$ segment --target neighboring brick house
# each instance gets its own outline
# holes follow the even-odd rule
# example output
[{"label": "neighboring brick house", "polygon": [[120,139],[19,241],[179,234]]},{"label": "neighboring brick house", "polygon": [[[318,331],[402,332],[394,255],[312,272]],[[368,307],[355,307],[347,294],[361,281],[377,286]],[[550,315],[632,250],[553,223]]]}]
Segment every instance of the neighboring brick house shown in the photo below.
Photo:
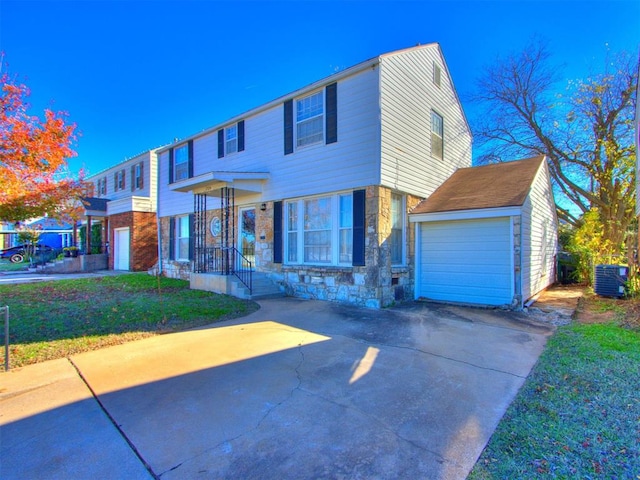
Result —
[{"label": "neighboring brick house", "polygon": [[[108,265],[110,269],[121,270],[144,271],[154,266],[158,257],[156,209],[157,199],[157,156],[155,150],[150,150],[120,163],[86,179],[94,184],[94,194],[96,199],[104,200],[100,211],[87,211],[87,219],[102,221],[104,236],[108,242]],[[101,202],[92,202],[93,205]]]}]

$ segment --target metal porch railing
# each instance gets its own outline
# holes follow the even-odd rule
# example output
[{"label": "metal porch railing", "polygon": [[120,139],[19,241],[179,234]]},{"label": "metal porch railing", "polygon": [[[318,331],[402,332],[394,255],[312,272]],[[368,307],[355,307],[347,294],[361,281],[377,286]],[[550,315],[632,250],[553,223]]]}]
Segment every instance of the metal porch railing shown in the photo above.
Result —
[{"label": "metal porch railing", "polygon": [[252,275],[253,269],[252,262],[241,253],[234,247],[220,247],[216,246],[196,249],[194,261],[194,273],[211,273],[221,275],[235,275],[243,285],[248,288],[250,293],[252,292]]}]

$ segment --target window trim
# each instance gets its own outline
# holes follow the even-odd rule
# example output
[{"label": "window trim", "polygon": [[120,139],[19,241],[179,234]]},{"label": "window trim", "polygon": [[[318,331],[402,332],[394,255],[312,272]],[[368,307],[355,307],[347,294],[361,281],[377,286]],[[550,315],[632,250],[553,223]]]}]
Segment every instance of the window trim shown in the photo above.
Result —
[{"label": "window trim", "polygon": [[[436,158],[440,160],[444,160],[444,117],[440,114],[434,110],[431,110],[431,156]],[[434,129],[435,125],[434,118],[440,118],[441,132],[436,132]],[[439,151],[435,151],[434,146],[434,135],[440,138],[440,147]]]},{"label": "window trim", "polygon": [[[180,262],[185,262],[190,261],[190,249],[189,245],[191,241],[190,226],[190,216],[188,214],[175,216],[174,227],[175,228],[174,235],[174,240],[175,244],[174,251],[174,256],[173,260]],[[187,257],[180,257],[180,241],[185,238],[187,242]],[[181,231],[181,227],[182,220],[186,220],[187,237],[180,236]]]},{"label": "window trim", "polygon": [[[239,124],[235,123],[224,128],[224,155],[230,155],[234,154],[238,152],[238,125]],[[234,148],[232,151],[229,148],[230,142],[233,142]],[[235,131],[233,137],[229,139],[229,134],[233,131]]]},{"label": "window trim", "polygon": [[[294,104],[295,109],[294,113],[293,124],[294,145],[296,150],[321,144],[325,144],[326,130],[326,89],[324,88],[310,93],[302,97],[296,98]],[[319,119],[321,134],[320,139],[310,142],[311,143],[300,144],[299,128],[300,124],[310,122]],[[298,121],[298,107],[299,103],[316,96],[320,96],[321,100],[322,111],[320,113]],[[318,135],[317,133],[312,136]]]},{"label": "window trim", "polygon": [[139,190],[143,188],[143,171],[142,162],[140,162],[134,165],[134,177],[132,180],[134,188]]},{"label": "window trim", "polygon": [[[406,196],[395,192],[391,192],[390,204],[391,208],[390,209],[391,231],[393,231],[393,197],[399,197],[400,201],[400,210],[399,212],[401,224],[401,258],[400,263],[394,263],[392,255],[393,248],[390,242],[390,258],[392,267],[406,266],[406,250],[407,228],[406,201]],[[389,238],[391,239],[391,234]]]},{"label": "window trim", "polygon": [[[178,182],[189,178],[189,143],[185,142],[173,148],[172,163],[172,171],[173,175],[172,182]],[[177,161],[178,157],[177,153],[184,148],[186,152],[186,156],[184,161],[182,161],[178,164]],[[178,165],[184,165],[185,173],[184,177],[178,178]]]},{"label": "window trim", "polygon": [[[340,199],[344,196],[352,196],[350,218],[353,219],[354,202],[353,197],[353,191],[344,191],[327,194],[310,196],[287,200],[283,202],[283,261],[283,265],[304,265],[324,267],[353,267],[353,257],[354,243],[353,234],[354,228],[352,219],[350,227],[340,227]],[[330,238],[331,262],[315,262],[305,261],[305,233],[311,231],[304,228],[305,207],[306,201],[330,198],[331,216]],[[340,232],[348,228],[351,232],[351,259],[347,262],[340,262]],[[290,229],[289,220],[289,209],[292,204],[296,204],[297,218],[295,229]],[[296,259],[292,260],[290,256],[291,252],[289,239],[291,234],[296,234]]]},{"label": "window trim", "polygon": [[125,190],[126,185],[125,184],[125,171],[126,170],[122,169],[117,171],[114,174],[114,192],[119,192],[117,191]]},{"label": "window trim", "polygon": [[442,88],[441,87],[442,69],[441,68],[434,60],[433,65],[433,82],[438,88]]}]

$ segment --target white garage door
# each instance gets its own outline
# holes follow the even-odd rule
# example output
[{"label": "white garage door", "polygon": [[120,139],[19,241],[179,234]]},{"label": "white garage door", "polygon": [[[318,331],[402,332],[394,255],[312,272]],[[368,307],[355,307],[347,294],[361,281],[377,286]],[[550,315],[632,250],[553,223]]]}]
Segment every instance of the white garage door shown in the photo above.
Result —
[{"label": "white garage door", "polygon": [[426,222],[421,224],[421,251],[419,287],[419,296],[436,300],[491,305],[502,305],[511,303],[513,292],[510,218],[506,217],[486,219],[456,221]]}]

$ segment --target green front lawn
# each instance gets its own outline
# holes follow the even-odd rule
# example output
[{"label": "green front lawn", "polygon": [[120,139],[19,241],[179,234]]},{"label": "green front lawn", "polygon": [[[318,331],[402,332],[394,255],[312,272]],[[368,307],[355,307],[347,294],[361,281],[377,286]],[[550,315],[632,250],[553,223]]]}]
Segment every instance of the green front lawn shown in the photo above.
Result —
[{"label": "green front lawn", "polygon": [[28,261],[23,261],[25,262],[15,264],[10,262],[8,259],[0,259],[0,272],[21,271],[27,271],[29,263]]},{"label": "green front lawn", "polygon": [[[10,305],[10,366],[15,367],[39,362],[159,334],[187,329],[226,319],[247,315],[258,308],[257,304],[227,296],[189,289],[188,281],[154,277],[142,273],[84,279],[53,281],[13,285],[0,285],[0,306]],[[1,341],[4,345],[4,330],[0,329]],[[1,356],[0,365],[4,366],[4,355]]]},{"label": "green front lawn", "polygon": [[573,324],[560,328],[550,340],[538,363],[505,415],[468,479],[600,478],[639,479],[640,472],[640,331],[623,328],[613,323],[603,324]]}]

